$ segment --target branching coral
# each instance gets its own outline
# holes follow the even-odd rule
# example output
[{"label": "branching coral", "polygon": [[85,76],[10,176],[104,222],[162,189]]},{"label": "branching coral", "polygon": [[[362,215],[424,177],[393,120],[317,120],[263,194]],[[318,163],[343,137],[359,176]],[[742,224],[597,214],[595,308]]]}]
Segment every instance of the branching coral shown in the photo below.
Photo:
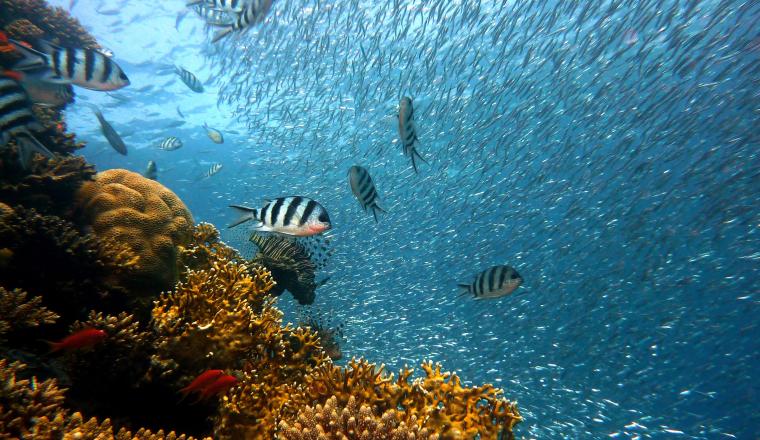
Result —
[{"label": "branching coral", "polygon": [[45,306],[62,316],[61,325],[66,326],[76,320],[86,319],[87,310],[93,304],[99,304],[101,310],[124,310],[129,299],[124,290],[114,283],[114,277],[126,276],[137,263],[134,254],[117,243],[107,243],[90,236],[81,235],[74,225],[58,217],[39,215],[35,210],[18,207],[14,211],[5,214],[0,220],[0,247],[7,254],[0,266],[0,284],[12,288],[21,288],[33,294],[42,295]]},{"label": "branching coral", "polygon": [[60,317],[43,306],[42,305],[42,298],[38,296],[27,299],[28,294],[20,289],[16,289],[9,291],[0,286],[0,342],[3,342],[3,335],[19,329],[34,327],[45,324],[52,324]]},{"label": "branching coral", "polygon": [[308,401],[324,402],[329,397],[336,396],[341,405],[346,405],[351,395],[363,403],[371,405],[378,413],[396,408],[403,412],[399,415],[409,425],[413,416],[423,427],[441,435],[441,439],[472,438],[477,434],[486,438],[495,438],[501,432],[510,435],[515,424],[522,420],[515,404],[502,397],[502,391],[490,385],[466,388],[461,386],[461,382],[455,373],[442,372],[440,365],[429,363],[421,364],[426,377],[409,382],[413,370],[405,369],[399,372],[398,379],[392,374],[383,374],[383,367],[376,369],[374,365],[362,360],[352,359],[346,369],[327,364],[320,367],[308,379],[304,390]]},{"label": "branching coral", "polygon": [[29,171],[20,172],[14,160],[11,167],[5,167],[9,162],[0,162],[0,172],[4,178],[0,182],[0,199],[8,204],[15,205],[21,204],[27,208],[35,208],[39,213],[59,215],[66,218],[70,213],[76,192],[85,181],[91,180],[95,173],[93,166],[89,165],[82,157],[76,156],[60,157],[50,160],[38,160],[33,162]]},{"label": "branching coral", "polygon": [[191,242],[186,246],[180,246],[178,262],[178,272],[184,276],[188,270],[208,268],[213,260],[241,261],[237,251],[220,241],[220,236],[219,232],[212,224],[201,222],[193,228]]},{"label": "branching coral", "polygon": [[12,38],[23,39],[31,37],[38,37],[40,32],[54,43],[66,47],[77,47],[95,49],[100,48],[95,39],[86,31],[82,25],[65,10],[59,7],[51,7],[43,0],[0,0],[0,8],[3,12],[0,16],[0,27],[6,29]]},{"label": "branching coral", "polygon": [[369,405],[360,405],[354,396],[350,397],[346,406],[339,408],[337,399],[334,395],[325,404],[314,407],[308,406],[302,409],[294,422],[280,421],[277,434],[277,439],[288,440],[421,440],[437,440],[439,436],[430,432],[427,428],[420,428],[416,422],[416,418],[412,416],[412,423],[408,425],[404,422],[399,420],[399,412],[392,409],[386,411],[379,416],[375,414]]},{"label": "branching coral", "polygon": [[128,244],[132,251],[140,257],[140,269],[127,280],[130,286],[148,296],[155,295],[158,291],[170,289],[178,279],[177,261],[180,247],[187,244],[191,238],[193,219],[188,209],[176,195],[160,183],[123,169],[113,169],[99,173],[94,181],[84,183],[77,194],[77,204],[81,211],[85,224],[91,225],[95,234],[99,237]]}]

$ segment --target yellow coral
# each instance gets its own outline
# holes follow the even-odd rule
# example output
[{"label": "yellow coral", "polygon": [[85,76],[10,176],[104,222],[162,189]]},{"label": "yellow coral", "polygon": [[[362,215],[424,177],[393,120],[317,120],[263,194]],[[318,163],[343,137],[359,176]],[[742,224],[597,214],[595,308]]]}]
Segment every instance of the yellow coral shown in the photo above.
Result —
[{"label": "yellow coral", "polygon": [[16,328],[34,327],[44,324],[53,324],[59,317],[58,315],[41,306],[42,300],[39,296],[27,299],[27,293],[20,289],[16,289],[9,291],[0,286],[0,343],[4,334]]},{"label": "yellow coral", "polygon": [[168,289],[176,282],[178,276],[177,261],[179,247],[188,242],[191,238],[193,219],[185,205],[175,194],[159,183],[127,170],[114,169],[99,173],[94,180],[83,184],[77,195],[77,205],[81,210],[86,223],[92,226],[94,233],[99,237],[126,243],[140,258],[140,269],[134,280],[138,286],[148,286],[153,291]]},{"label": "yellow coral", "polygon": [[319,405],[315,407],[307,406],[300,411],[296,420],[291,422],[285,420],[279,421],[277,438],[284,440],[352,440],[367,439],[400,440],[437,440],[440,436],[418,426],[414,417],[409,425],[399,419],[399,412],[392,409],[385,411],[379,416],[373,412],[372,408],[366,404],[360,406],[355,397],[350,397],[346,406],[338,406],[338,399],[333,395],[324,405]]}]

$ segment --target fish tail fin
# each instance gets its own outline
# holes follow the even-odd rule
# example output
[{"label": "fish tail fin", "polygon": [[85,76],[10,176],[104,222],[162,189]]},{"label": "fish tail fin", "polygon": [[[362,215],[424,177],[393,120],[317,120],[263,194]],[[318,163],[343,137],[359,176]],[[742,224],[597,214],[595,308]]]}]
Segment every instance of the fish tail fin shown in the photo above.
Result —
[{"label": "fish tail fin", "polygon": [[215,43],[224,38],[232,32],[234,28],[230,25],[226,25],[228,26],[225,26],[220,30],[215,33],[212,39],[211,44]]},{"label": "fish tail fin", "polygon": [[458,293],[459,293],[458,297],[462,297],[468,294],[469,292],[469,287],[471,287],[467,284],[458,284]]},{"label": "fish tail fin", "polygon": [[45,66],[46,62],[46,55],[34,49],[30,48],[19,42],[12,39],[7,40],[13,45],[16,50],[23,58],[12,67],[17,70],[27,70],[40,68]]},{"label": "fish tail fin", "polygon": [[38,153],[48,158],[54,157],[54,154],[38,141],[35,137],[28,133],[23,134],[15,137],[16,142],[18,146],[18,154],[21,165],[24,169],[28,169],[30,163],[34,153]]},{"label": "fish tail fin", "polygon": [[229,206],[237,211],[241,214],[233,223],[228,226],[228,228],[232,228],[248,221],[252,220],[256,220],[257,214],[257,209],[243,206],[239,205],[231,205]]},{"label": "fish tail fin", "polygon": [[375,204],[371,207],[372,209],[373,216],[376,224],[377,222],[378,224],[377,211],[379,211],[383,213],[388,213],[385,210],[376,204]]},{"label": "fish tail fin", "polygon": [[59,351],[63,349],[64,347],[63,343],[61,342],[54,342],[45,340],[44,342],[48,344],[49,346],[49,353],[54,353]]}]

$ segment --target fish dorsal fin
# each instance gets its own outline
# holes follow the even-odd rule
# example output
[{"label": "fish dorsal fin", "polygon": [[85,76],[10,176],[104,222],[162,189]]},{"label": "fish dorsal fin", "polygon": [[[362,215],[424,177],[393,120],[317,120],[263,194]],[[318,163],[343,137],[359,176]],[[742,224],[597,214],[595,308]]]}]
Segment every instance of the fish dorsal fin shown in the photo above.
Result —
[{"label": "fish dorsal fin", "polygon": [[60,46],[56,45],[47,40],[40,39],[38,42],[39,46],[43,49],[43,52],[49,53],[55,50],[63,50],[65,49]]}]

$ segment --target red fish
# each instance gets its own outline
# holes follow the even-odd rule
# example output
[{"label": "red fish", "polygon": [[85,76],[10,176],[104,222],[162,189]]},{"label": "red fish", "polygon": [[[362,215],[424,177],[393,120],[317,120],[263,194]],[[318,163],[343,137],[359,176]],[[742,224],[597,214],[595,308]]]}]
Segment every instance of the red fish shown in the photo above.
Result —
[{"label": "red fish", "polygon": [[178,391],[184,395],[197,391],[203,391],[207,387],[212,384],[224,374],[224,370],[207,370],[194,379],[190,384]]},{"label": "red fish", "polygon": [[88,328],[76,332],[70,335],[58,342],[51,342],[51,353],[63,350],[70,351],[84,348],[91,347],[103,341],[107,337],[107,333],[102,330],[92,328]]},{"label": "red fish", "polygon": [[211,397],[216,395],[223,394],[232,387],[237,384],[237,378],[233,376],[229,375],[223,375],[215,380],[215,381],[204,388],[201,393],[198,400],[206,400]]}]

